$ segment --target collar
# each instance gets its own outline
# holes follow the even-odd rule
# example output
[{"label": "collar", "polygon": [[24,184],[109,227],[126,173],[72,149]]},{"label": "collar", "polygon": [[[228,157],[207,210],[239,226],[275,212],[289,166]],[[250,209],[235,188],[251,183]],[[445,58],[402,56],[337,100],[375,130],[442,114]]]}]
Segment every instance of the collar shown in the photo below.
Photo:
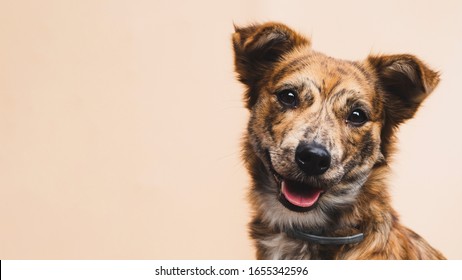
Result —
[{"label": "collar", "polygon": [[327,245],[339,245],[352,244],[361,242],[364,238],[364,234],[362,233],[357,234],[349,236],[338,237],[334,237],[322,236],[311,234],[301,231],[297,229],[294,229],[287,233],[288,235],[294,238],[300,239],[311,242],[316,244]]}]

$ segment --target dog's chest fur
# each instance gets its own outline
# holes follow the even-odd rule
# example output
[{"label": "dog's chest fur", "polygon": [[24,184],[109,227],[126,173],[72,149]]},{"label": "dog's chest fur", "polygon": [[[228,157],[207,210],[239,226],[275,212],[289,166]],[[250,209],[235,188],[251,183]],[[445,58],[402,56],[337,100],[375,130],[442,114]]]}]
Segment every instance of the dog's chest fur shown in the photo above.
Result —
[{"label": "dog's chest fur", "polygon": [[325,245],[321,246],[316,244],[310,244],[306,241],[289,238],[286,233],[276,233],[278,234],[269,235],[264,239],[257,241],[259,246],[263,248],[264,256],[261,256],[262,259],[272,259],[303,260],[310,259],[314,260],[321,259],[337,259],[339,252],[343,251],[343,245],[339,246],[335,245]]}]

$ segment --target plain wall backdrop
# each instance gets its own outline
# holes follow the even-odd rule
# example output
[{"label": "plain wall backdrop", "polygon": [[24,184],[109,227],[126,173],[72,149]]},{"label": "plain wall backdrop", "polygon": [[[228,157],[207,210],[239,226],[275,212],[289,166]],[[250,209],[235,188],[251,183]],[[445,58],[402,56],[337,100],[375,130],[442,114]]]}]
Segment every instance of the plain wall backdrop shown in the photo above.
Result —
[{"label": "plain wall backdrop", "polygon": [[452,1],[126,1],[2,0],[0,4],[0,259],[254,259],[254,250],[247,234],[250,211],[246,198],[249,179],[240,159],[240,141],[248,116],[241,99],[243,88],[235,79],[230,38],[234,24],[245,24],[270,20],[283,22],[311,38],[315,49],[335,57],[353,60],[365,59],[369,53],[413,53],[441,72],[442,81],[414,119],[402,126],[390,184],[394,204],[405,224],[419,233],[449,258],[462,260],[462,176],[460,161],[462,156],[461,109],[462,96],[460,90],[462,55],[462,1]]}]

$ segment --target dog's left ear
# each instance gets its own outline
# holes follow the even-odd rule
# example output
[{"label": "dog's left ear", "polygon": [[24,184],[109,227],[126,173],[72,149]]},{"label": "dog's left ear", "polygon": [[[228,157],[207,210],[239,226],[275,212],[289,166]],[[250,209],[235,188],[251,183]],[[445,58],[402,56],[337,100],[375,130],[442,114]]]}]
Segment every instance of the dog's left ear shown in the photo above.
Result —
[{"label": "dog's left ear", "polygon": [[385,104],[386,124],[395,127],[405,121],[413,117],[423,100],[432,92],[439,82],[439,74],[433,71],[429,68],[420,60],[412,55],[404,54],[401,55],[369,56],[367,60],[377,74],[379,86],[384,90]]},{"label": "dog's left ear", "polygon": [[431,70],[421,61],[414,56],[405,54],[406,55],[368,56],[367,63],[371,66],[375,72],[378,80],[378,87],[384,96],[384,112],[385,118],[381,133],[381,150],[386,159],[393,150],[394,132],[398,125],[413,117],[422,102],[432,92],[439,82],[439,74]]}]

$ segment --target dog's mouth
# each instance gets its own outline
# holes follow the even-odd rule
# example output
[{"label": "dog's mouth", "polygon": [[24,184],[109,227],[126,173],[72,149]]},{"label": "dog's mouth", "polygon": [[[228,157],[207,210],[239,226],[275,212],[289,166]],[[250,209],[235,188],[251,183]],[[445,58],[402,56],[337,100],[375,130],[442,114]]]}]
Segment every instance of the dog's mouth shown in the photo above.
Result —
[{"label": "dog's mouth", "polygon": [[302,208],[309,208],[313,206],[318,200],[323,191],[322,189],[301,184],[301,183],[291,181],[283,180],[281,184],[280,192],[281,190],[281,196],[290,203],[295,206]]},{"label": "dog's mouth", "polygon": [[311,210],[316,207],[316,205],[324,191],[323,189],[301,182],[296,181],[287,179],[283,177],[276,172],[272,166],[270,168],[275,180],[279,186],[279,200],[284,206],[290,210],[300,212],[305,212]]},{"label": "dog's mouth", "polygon": [[285,179],[281,177],[275,173],[274,175],[275,179],[279,186],[280,193],[279,194],[279,201],[285,206],[289,209],[294,211],[301,212],[305,212],[310,210],[314,208],[320,197],[324,193],[323,189],[305,184],[301,182]]}]

